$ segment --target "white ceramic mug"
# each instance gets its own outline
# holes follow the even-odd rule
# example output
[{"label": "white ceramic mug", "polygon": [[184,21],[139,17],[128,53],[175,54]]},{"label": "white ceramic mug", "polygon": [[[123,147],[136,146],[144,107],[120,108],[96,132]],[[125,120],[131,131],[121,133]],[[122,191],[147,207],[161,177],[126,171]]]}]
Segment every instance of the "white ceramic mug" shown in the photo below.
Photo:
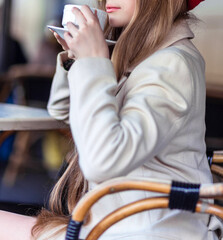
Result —
[{"label": "white ceramic mug", "polygon": [[[82,5],[75,5],[69,4],[64,6],[63,16],[62,20],[62,24],[65,29],[67,29],[67,23],[70,22],[74,23],[77,27],[78,25],[75,15],[72,12],[73,7],[75,7],[81,9]],[[103,31],[106,23],[107,15],[107,13],[106,12],[99,9],[94,8],[90,7],[91,10],[94,14],[96,9],[97,11],[97,15],[102,29]]]}]

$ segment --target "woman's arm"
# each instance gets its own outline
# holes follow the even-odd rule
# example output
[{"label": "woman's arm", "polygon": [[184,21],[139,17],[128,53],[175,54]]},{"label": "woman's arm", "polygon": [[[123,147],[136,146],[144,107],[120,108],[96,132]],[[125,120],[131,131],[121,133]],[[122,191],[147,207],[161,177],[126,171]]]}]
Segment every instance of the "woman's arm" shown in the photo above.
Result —
[{"label": "woman's arm", "polygon": [[65,50],[65,52],[60,53],[57,58],[57,63],[56,72],[54,76],[51,88],[50,96],[47,107],[49,114],[56,119],[66,121],[64,122],[69,123],[69,113],[70,99],[70,95],[68,81],[67,77],[68,71],[64,68],[64,64],[68,59],[69,61],[68,54]]},{"label": "woman's arm", "polygon": [[[65,40],[60,37],[56,32],[54,34],[58,42],[66,52],[66,55],[64,54],[59,55],[57,63],[56,73],[53,81],[48,107],[49,114],[59,120],[63,120],[68,123],[69,121],[69,89],[67,81],[67,73],[64,68],[64,62],[69,59],[73,59],[82,58],[88,56],[105,56],[109,58],[109,52],[108,47],[105,41],[104,36],[97,17],[92,12],[89,7],[83,5],[82,9],[85,16],[77,9],[74,8],[73,12],[78,15],[79,23],[79,30],[71,23],[68,24],[68,28],[71,33],[64,33]],[[88,24],[86,24],[86,16],[88,20]],[[77,79],[80,81],[83,79]]]},{"label": "woman's arm", "polygon": [[124,105],[120,107],[115,96],[115,91],[117,86],[117,82],[111,61],[105,58],[84,58],[76,61],[69,72],[68,76],[71,94],[70,122],[73,135],[79,154],[79,163],[84,174],[87,179],[95,182],[100,182],[111,178],[125,175],[140,166],[153,157],[172,140],[176,133],[183,125],[192,102],[192,80],[189,69],[182,56],[170,51],[165,51],[155,57],[149,59],[136,68],[132,73],[127,81],[126,92],[124,100]]},{"label": "woman's arm", "polygon": [[33,239],[34,240],[31,235],[31,230],[34,225],[36,221],[36,218],[17,214],[4,211],[0,211],[0,239],[5,240],[15,240],[13,239],[20,240],[29,240]]}]

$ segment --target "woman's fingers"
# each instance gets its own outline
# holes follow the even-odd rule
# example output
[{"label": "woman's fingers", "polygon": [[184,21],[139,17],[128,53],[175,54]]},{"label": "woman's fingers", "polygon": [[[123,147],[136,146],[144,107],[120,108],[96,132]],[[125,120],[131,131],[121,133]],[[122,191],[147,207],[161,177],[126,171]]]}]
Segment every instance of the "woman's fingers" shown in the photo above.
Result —
[{"label": "woman's fingers", "polygon": [[68,32],[67,31],[64,35],[64,36],[67,35],[67,32],[68,34],[69,35],[72,37],[75,37],[78,33],[78,29],[72,22],[68,22],[67,25]]},{"label": "woman's fingers", "polygon": [[69,48],[69,46],[74,39],[76,40],[78,35],[79,35],[78,30],[73,23],[69,22],[68,24],[67,22],[67,27],[69,32],[67,32],[64,34],[64,38],[66,42],[66,43],[68,46]]},{"label": "woman's fingers", "polygon": [[75,57],[72,51],[68,50],[68,58],[73,59],[75,59]]},{"label": "woman's fingers", "polygon": [[76,18],[80,29],[86,26],[86,24],[97,23],[99,22],[97,16],[97,12],[93,13],[89,7],[90,6],[85,5],[81,7],[81,10],[80,10],[77,8],[73,8],[73,15],[74,13]]},{"label": "woman's fingers", "polygon": [[58,42],[62,47],[64,50],[68,50],[69,48],[65,40],[59,36],[55,31],[54,34],[54,35]]},{"label": "woman's fingers", "polygon": [[[54,34],[58,42],[62,46],[63,50],[67,51],[68,55],[68,58],[73,59],[75,58],[74,54],[72,52],[69,48],[65,40],[59,36],[55,31]],[[72,38],[68,32],[67,32],[63,35],[67,35],[68,33],[68,37],[72,39]]]},{"label": "woman's fingers", "polygon": [[81,28],[86,25],[87,20],[86,19],[82,12],[83,11],[81,11],[77,8],[74,7],[72,10],[72,11],[76,18],[77,22],[79,26],[79,28]]},{"label": "woman's fingers", "polygon": [[95,14],[92,12],[90,8],[86,5],[84,5],[83,7],[82,5],[81,11],[85,17],[87,21],[87,22],[91,22],[97,20],[97,12],[95,12]]}]

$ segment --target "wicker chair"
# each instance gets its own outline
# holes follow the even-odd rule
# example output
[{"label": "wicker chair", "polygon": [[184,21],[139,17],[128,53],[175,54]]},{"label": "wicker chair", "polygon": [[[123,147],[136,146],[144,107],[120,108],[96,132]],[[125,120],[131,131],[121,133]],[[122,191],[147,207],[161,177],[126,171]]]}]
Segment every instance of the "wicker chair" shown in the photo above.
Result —
[{"label": "wicker chair", "polygon": [[[73,211],[71,219],[67,229],[66,240],[78,240],[80,229],[91,207],[101,198],[108,194],[112,194],[123,191],[134,190],[140,190],[166,194],[162,197],[149,198],[130,203],[118,209],[106,216],[95,226],[87,236],[86,240],[97,240],[108,228],[124,218],[143,211],[160,208],[180,209],[195,212],[211,214],[223,219],[223,207],[215,204],[209,204],[201,199],[223,199],[223,183],[218,183],[210,185],[200,185],[188,183],[164,181],[159,181],[152,179],[131,179],[117,178],[99,185],[95,190],[86,194]],[[176,199],[182,199],[179,201]]]},{"label": "wicker chair", "polygon": [[213,175],[220,176],[218,177],[223,178],[223,151],[215,151],[213,152],[209,152],[208,151],[207,156],[210,166],[211,170]]}]

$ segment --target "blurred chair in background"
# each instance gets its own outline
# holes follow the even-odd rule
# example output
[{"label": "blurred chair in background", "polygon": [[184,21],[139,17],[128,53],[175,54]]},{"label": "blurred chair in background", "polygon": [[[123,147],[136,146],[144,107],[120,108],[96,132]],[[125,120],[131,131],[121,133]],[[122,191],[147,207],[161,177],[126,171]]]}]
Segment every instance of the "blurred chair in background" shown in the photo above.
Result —
[{"label": "blurred chair in background", "polygon": [[[52,33],[47,30],[39,44],[36,54],[27,60],[23,48],[19,42],[10,35],[10,13],[6,19],[8,23],[7,26],[2,25],[6,33],[5,38],[7,45],[7,50],[2,58],[4,64],[0,74],[0,101],[2,102],[13,103],[35,107],[39,107],[46,108],[52,80],[55,70],[56,59],[57,53],[61,51],[61,48],[55,39]],[[54,176],[50,173],[56,170],[62,162],[65,155],[64,151],[66,143],[65,135],[60,133],[50,131],[52,132],[37,132],[33,133],[29,132],[20,132],[15,135],[8,137],[0,146],[0,157],[1,163],[4,159],[4,165],[7,165],[3,178],[7,188],[12,190],[19,173],[22,177],[22,174],[27,171],[35,171],[39,172],[44,171],[49,171],[50,177]],[[52,145],[58,150],[56,154],[61,154],[56,157],[52,156],[55,160],[54,162],[48,163],[47,151],[52,151]],[[13,201],[23,202],[14,197]],[[29,194],[24,194],[24,201],[26,197]],[[1,33],[0,44],[3,38]],[[62,140],[64,144],[60,144]],[[42,205],[44,200],[42,200]]]},{"label": "blurred chair in background", "polygon": [[[15,64],[27,64],[27,59],[25,55],[22,47],[20,43],[10,35],[9,29],[7,28],[10,24],[10,17],[6,14],[10,9],[10,3],[8,2],[8,6],[4,5],[0,5],[0,17],[2,24],[0,24],[0,102],[13,103],[17,102],[17,90],[14,85],[10,80],[7,73],[8,69]],[[12,135],[3,142],[0,147],[0,164],[5,164],[7,161],[12,150],[13,143],[14,141],[15,135]],[[6,53],[6,45],[8,50]],[[5,9],[6,13],[3,12]]]}]

